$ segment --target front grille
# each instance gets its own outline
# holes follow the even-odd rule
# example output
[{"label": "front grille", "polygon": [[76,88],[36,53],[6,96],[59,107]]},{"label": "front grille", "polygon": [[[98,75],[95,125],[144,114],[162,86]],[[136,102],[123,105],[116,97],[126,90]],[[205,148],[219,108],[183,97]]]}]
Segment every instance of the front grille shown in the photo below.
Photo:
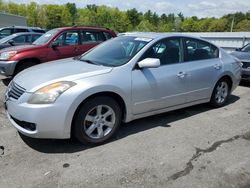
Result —
[{"label": "front grille", "polygon": [[242,62],[243,64],[244,65],[241,67],[246,68],[250,67],[250,62]]},{"label": "front grille", "polygon": [[17,84],[13,81],[12,81],[9,86],[8,88],[7,95],[9,98],[13,98],[17,100],[20,98],[20,97],[26,90]]}]

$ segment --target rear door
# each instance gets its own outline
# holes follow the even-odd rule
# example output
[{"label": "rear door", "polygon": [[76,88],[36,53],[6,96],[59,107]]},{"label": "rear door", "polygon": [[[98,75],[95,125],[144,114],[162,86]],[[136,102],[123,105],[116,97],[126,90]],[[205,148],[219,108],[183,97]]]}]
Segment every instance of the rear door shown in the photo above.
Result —
[{"label": "rear door", "polygon": [[60,34],[55,40],[53,41],[58,43],[58,46],[56,47],[51,47],[51,43],[48,51],[48,55],[46,61],[48,61],[65,58],[73,57],[77,55],[78,55],[80,43],[79,39],[79,32],[75,30],[69,30],[71,31],[66,31]]},{"label": "rear door", "polygon": [[219,57],[219,49],[213,45],[207,42],[201,40],[190,38],[184,38],[184,42],[185,60],[188,66],[187,85],[187,90],[188,94],[187,101],[188,102],[210,98],[214,85],[222,71],[222,63]]}]

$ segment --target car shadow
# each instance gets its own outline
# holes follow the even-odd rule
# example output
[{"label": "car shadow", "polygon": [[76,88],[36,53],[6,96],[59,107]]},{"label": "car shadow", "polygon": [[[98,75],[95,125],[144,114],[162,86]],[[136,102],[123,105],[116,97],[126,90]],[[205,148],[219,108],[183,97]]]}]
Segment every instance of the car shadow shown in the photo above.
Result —
[{"label": "car shadow", "polygon": [[[113,141],[119,140],[131,135],[161,126],[167,128],[171,129],[171,124],[176,121],[190,117],[213,109],[209,104],[201,104],[194,106],[185,108],[169,112],[144,118],[127,123],[122,125],[115,137],[111,139],[108,143],[115,142]],[[57,140],[51,139],[38,139],[30,138],[19,133],[22,139],[28,146],[37,151],[44,153],[73,153],[86,150],[91,149],[99,146],[87,146],[80,143],[74,139]],[[241,98],[232,94],[227,104],[227,106],[239,100]]]},{"label": "car shadow", "polygon": [[246,87],[250,87],[250,82],[246,81],[241,81],[240,84],[240,86]]},{"label": "car shadow", "polygon": [[3,80],[2,78],[2,83],[6,86],[8,86],[12,79],[13,78],[4,78]]}]

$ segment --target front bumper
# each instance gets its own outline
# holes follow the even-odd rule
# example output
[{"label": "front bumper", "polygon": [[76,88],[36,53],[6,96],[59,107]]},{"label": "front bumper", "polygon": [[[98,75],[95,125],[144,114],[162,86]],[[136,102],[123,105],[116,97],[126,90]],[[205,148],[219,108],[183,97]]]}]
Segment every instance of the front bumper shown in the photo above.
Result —
[{"label": "front bumper", "polygon": [[[62,103],[57,103],[40,105],[29,104],[21,101],[27,101],[31,94],[25,92],[19,100],[9,99],[5,102],[5,105],[7,116],[13,126],[21,133],[27,136],[35,138],[63,139],[70,138],[70,131],[66,127],[70,126],[69,121],[65,118],[68,118],[68,113],[69,107]],[[27,128],[26,124],[33,124],[34,129]]]},{"label": "front bumper", "polygon": [[0,74],[6,76],[6,77],[11,76],[14,74],[15,67],[17,63],[17,61],[0,61]]}]

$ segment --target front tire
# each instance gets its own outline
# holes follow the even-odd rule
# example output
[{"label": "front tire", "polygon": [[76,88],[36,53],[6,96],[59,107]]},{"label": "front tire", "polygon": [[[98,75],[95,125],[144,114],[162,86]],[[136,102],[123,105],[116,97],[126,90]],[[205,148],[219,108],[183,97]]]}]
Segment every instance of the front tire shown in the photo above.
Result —
[{"label": "front tire", "polygon": [[81,106],[74,118],[73,129],[73,133],[77,140],[84,144],[101,144],[109,139],[115,134],[121,123],[121,117],[122,113],[119,104],[113,99],[109,97],[96,97],[89,100]]},{"label": "front tire", "polygon": [[217,82],[215,86],[210,100],[210,104],[214,107],[218,108],[224,106],[226,103],[230,94],[230,81],[229,83],[228,79],[222,78]]},{"label": "front tire", "polygon": [[18,62],[20,63],[16,65],[18,66],[15,68],[14,76],[15,76],[22,71],[33,66],[37,65],[37,63],[35,62],[30,62],[26,61],[28,62],[24,61],[26,62]]}]

